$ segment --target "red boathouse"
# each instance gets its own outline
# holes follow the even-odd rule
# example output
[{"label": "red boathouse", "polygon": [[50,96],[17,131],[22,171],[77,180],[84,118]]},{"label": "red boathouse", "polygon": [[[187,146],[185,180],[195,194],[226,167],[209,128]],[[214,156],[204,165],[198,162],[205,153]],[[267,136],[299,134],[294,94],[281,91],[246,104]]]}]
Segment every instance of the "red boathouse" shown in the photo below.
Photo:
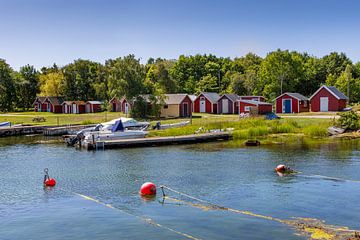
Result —
[{"label": "red boathouse", "polygon": [[275,99],[276,103],[276,113],[292,113],[309,112],[310,107],[308,98],[298,93],[294,93],[286,92],[279,96]]},{"label": "red boathouse", "polygon": [[340,111],[344,109],[348,100],[348,97],[346,96],[335,87],[331,86],[327,86],[323,85],[310,97],[311,109],[312,112],[321,112],[336,111]]}]

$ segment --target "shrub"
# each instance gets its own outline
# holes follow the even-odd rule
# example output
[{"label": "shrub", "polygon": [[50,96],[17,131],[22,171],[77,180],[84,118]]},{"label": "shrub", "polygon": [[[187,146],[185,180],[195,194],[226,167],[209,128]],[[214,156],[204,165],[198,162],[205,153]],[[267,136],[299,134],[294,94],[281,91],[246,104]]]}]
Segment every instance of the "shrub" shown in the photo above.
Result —
[{"label": "shrub", "polygon": [[345,112],[340,114],[340,117],[337,122],[337,125],[343,128],[350,130],[356,130],[360,129],[360,115],[353,111],[348,111],[350,112]]}]

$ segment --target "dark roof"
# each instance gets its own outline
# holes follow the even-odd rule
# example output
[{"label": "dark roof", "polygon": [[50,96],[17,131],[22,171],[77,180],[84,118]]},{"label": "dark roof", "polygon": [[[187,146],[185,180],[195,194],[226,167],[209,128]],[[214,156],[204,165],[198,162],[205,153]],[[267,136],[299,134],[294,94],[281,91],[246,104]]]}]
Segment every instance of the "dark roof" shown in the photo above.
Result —
[{"label": "dark roof", "polygon": [[165,94],[165,103],[169,105],[174,104],[180,104],[184,99],[187,95],[188,94]]},{"label": "dark roof", "polygon": [[41,103],[47,98],[45,97],[36,97],[36,98],[33,104],[36,104],[34,103],[40,101]]},{"label": "dark roof", "polygon": [[240,96],[239,96],[236,94],[223,94],[221,97],[225,96],[233,102],[237,102],[235,101],[240,100]]},{"label": "dark roof", "polygon": [[220,97],[218,93],[212,92],[201,92],[201,94],[203,94],[209,101],[213,103],[217,103],[217,101],[218,101]]},{"label": "dark roof", "polygon": [[298,93],[294,93],[287,92],[283,94],[286,94],[300,100],[310,100],[308,98]]},{"label": "dark roof", "polygon": [[54,105],[61,105],[63,103],[64,99],[63,97],[47,97],[45,98],[50,100],[49,101]]},{"label": "dark roof", "polygon": [[336,95],[338,99],[343,99],[348,100],[348,97],[346,96],[335,87],[333,86],[324,86],[327,88],[335,95]]},{"label": "dark roof", "polygon": [[250,100],[238,100],[239,102],[243,102],[256,105],[271,105],[273,104],[265,102]]}]

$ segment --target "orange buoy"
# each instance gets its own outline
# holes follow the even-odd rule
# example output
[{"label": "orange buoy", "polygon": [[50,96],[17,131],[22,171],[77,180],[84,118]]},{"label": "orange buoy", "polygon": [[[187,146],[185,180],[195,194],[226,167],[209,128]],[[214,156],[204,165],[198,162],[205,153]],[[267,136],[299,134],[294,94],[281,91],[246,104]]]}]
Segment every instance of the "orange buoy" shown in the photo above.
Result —
[{"label": "orange buoy", "polygon": [[278,165],[275,169],[276,172],[285,172],[286,170],[286,166],[282,164],[280,165]]},{"label": "orange buoy", "polygon": [[50,178],[46,180],[45,181],[44,183],[46,187],[47,186],[52,187],[56,185],[56,180],[52,178]]},{"label": "orange buoy", "polygon": [[45,168],[44,171],[45,174],[43,183],[44,183],[45,186],[52,187],[56,185],[56,180],[52,178],[51,179],[48,173],[48,168]]},{"label": "orange buoy", "polygon": [[156,195],[156,185],[154,183],[150,182],[147,182],[143,184],[140,189],[140,194],[143,195]]}]

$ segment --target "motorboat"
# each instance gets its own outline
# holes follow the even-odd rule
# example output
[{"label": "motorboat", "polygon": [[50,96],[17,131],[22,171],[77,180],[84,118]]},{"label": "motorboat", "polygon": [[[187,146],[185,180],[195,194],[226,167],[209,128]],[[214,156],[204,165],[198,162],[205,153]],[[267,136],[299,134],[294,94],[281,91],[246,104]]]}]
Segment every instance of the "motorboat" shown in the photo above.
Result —
[{"label": "motorboat", "polygon": [[81,140],[85,143],[88,142],[92,142],[110,140],[132,139],[135,138],[143,138],[149,133],[143,129],[137,130],[130,130],[125,128],[122,122],[122,120],[117,120],[110,130],[106,128],[98,131],[86,132],[84,134],[83,140]]},{"label": "motorboat", "polygon": [[11,123],[9,122],[0,122],[0,128],[5,127],[10,127],[11,125]]}]

